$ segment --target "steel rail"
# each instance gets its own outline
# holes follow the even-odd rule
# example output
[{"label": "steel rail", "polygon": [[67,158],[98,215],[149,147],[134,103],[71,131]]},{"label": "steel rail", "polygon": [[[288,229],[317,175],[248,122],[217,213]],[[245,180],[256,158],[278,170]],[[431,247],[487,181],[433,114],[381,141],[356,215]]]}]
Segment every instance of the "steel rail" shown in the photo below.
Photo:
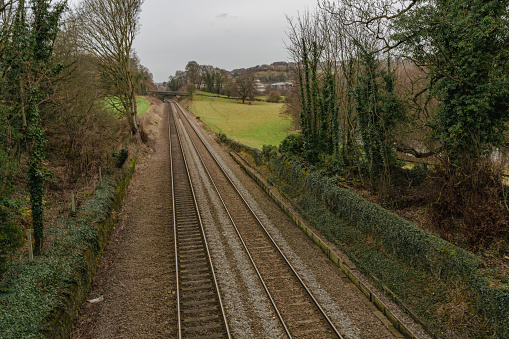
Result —
[{"label": "steel rail", "polygon": [[[231,335],[228,324],[217,281],[211,257],[202,222],[198,205],[193,187],[192,180],[190,176],[186,158],[183,149],[180,134],[175,119],[174,122],[180,149],[185,167],[186,176],[188,180],[191,194],[202,236],[209,266],[212,276],[219,304],[223,322],[226,332],[227,338],[231,339]],[[175,200],[175,181],[173,161],[171,135],[171,126],[170,111],[173,111],[169,105],[168,115],[170,150],[170,162],[172,186],[172,194],[173,218],[174,228],[175,250],[176,273],[177,287],[177,303],[178,325],[178,335],[179,339],[182,339],[182,321],[180,303],[180,291],[178,257],[177,225]]]},{"label": "steel rail", "polygon": [[206,172],[208,177],[216,192],[238,236],[255,271],[271,303],[274,310],[279,318],[280,322],[289,338],[292,338],[291,334],[267,286],[264,281],[258,268],[243,238],[240,233],[236,224],[228,208],[213,179],[200,154],[199,154],[193,141],[190,139],[194,147],[202,165]]},{"label": "steel rail", "polygon": [[176,213],[175,212],[176,208],[175,203],[175,185],[173,165],[172,142],[171,134],[170,117],[170,104],[168,104],[168,127],[169,142],[170,168],[171,180],[172,202],[172,215],[173,219],[174,239],[175,268],[176,270],[176,288],[177,310],[178,338],[182,339],[181,317],[180,310],[180,288],[178,274],[179,270],[178,259],[177,229]]},{"label": "steel rail", "polygon": [[[183,110],[177,102],[176,105],[182,113],[181,115],[186,119],[206,149],[238,195],[249,210],[272,243],[300,283],[310,298],[323,316],[327,323],[335,334],[341,339],[343,338],[335,326],[300,276],[268,231],[251,207],[247,202],[223,167],[219,162],[215,155],[213,154],[201,135],[194,125],[190,122]],[[204,163],[203,159],[199,153],[195,144],[191,138],[191,141],[204,167],[219,196],[242,242],[254,266],[256,271],[260,278],[265,290],[269,295],[270,300],[273,301],[263,280],[255,264],[250,255],[237,227],[230,214],[215,184],[212,179],[210,174]],[[273,304],[277,313],[280,318],[285,329],[290,337],[291,336],[281,316],[274,303]]]}]

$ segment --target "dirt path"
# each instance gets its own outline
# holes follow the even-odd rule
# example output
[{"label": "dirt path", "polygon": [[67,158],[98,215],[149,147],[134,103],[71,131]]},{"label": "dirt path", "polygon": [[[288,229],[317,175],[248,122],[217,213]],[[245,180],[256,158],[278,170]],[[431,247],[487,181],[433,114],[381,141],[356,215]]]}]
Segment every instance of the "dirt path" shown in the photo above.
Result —
[{"label": "dirt path", "polygon": [[170,209],[171,203],[171,190],[161,189],[165,187],[170,188],[167,123],[165,105],[159,102],[153,105],[143,117],[142,122],[151,147],[143,147],[139,156],[135,175],[131,184],[119,218],[119,222],[112,233],[109,244],[87,300],[102,296],[104,300],[97,303],[85,303],[76,322],[73,331],[72,338],[154,338],[171,337],[176,331],[175,297],[173,293],[175,277],[174,272],[172,218]]}]

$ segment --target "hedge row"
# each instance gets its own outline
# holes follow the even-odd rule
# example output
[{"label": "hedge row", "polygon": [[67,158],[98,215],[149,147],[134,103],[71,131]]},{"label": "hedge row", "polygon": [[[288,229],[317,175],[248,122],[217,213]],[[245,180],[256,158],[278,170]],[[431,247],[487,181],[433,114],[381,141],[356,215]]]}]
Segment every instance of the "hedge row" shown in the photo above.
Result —
[{"label": "hedge row", "polygon": [[490,283],[490,278],[482,273],[483,263],[478,257],[432,234],[421,229],[412,223],[376,204],[372,203],[349,191],[338,187],[336,179],[328,177],[321,171],[308,170],[302,163],[285,156],[279,156],[272,159],[271,167],[275,176],[296,190],[311,194],[316,201],[320,201],[329,212],[346,220],[356,226],[358,231],[372,239],[386,254],[413,267],[423,270],[438,279],[445,281],[462,280],[471,290],[477,312],[485,316],[496,330],[499,337],[509,337],[509,286]]},{"label": "hedge row", "polygon": [[68,338],[74,319],[88,292],[94,274],[108,240],[109,235],[116,220],[116,212],[120,207],[135,167],[135,158],[129,167],[120,171],[113,177],[105,177],[82,209],[77,212],[77,216],[62,217],[57,227],[48,226],[46,233],[55,236],[55,242],[48,253],[35,258],[30,265],[26,259],[12,266],[0,285],[0,338]]},{"label": "hedge row", "polygon": [[[411,267],[425,272],[436,279],[454,285],[459,281],[469,290],[471,301],[475,308],[475,312],[487,320],[495,331],[492,335],[498,338],[509,338],[509,286],[495,281],[488,275],[484,273],[482,260],[469,252],[423,230],[412,223],[385,209],[345,189],[338,187],[336,179],[328,177],[322,172],[307,167],[302,163],[284,155],[279,156],[273,151],[273,147],[265,147],[262,151],[245,146],[220,134],[219,139],[236,151],[242,151],[251,155],[257,165],[264,164],[270,168],[276,180],[269,178],[271,182],[277,181],[284,182],[285,188],[300,192],[303,196],[309,194],[328,211],[332,214],[348,221],[356,227],[358,231],[376,243],[376,247],[387,255]],[[337,223],[335,227],[340,227]]]}]

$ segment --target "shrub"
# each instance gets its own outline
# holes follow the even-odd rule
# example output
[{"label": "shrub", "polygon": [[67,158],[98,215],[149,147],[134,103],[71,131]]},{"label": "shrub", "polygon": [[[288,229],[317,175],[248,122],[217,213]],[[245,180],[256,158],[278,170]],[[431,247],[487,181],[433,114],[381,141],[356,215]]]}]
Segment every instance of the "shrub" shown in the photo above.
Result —
[{"label": "shrub", "polygon": [[263,145],[262,147],[262,151],[261,155],[262,157],[262,161],[266,164],[272,159],[276,157],[277,155],[277,148],[276,146],[268,145]]},{"label": "shrub", "polygon": [[275,91],[271,92],[270,92],[267,98],[267,101],[273,103],[279,103],[282,99],[282,98],[279,92]]},{"label": "shrub", "polygon": [[[428,197],[430,204],[430,210],[431,224],[446,234],[457,232],[463,232],[471,248],[477,248],[488,245],[502,233],[507,231],[507,212],[500,198],[503,194],[503,188],[501,176],[501,169],[494,168],[489,159],[479,164],[472,162],[467,166],[460,167],[454,167],[445,161],[434,167],[430,174]],[[440,195],[440,199],[435,198]]]},{"label": "shrub", "polygon": [[349,191],[338,187],[335,178],[329,178],[325,176],[323,171],[308,170],[303,164],[288,157],[282,156],[275,160],[275,174],[294,189],[303,193],[312,195],[318,204],[322,204],[331,213],[354,224],[359,232],[374,242],[374,246],[389,256],[412,267],[422,270],[439,280],[448,283],[454,283],[461,282],[471,292],[471,300],[476,313],[481,315],[490,322],[495,330],[495,337],[506,337],[509,333],[509,290],[506,283],[501,285],[494,282],[482,272],[483,264],[481,260],[472,254],[434,235],[419,228],[410,222],[376,204],[372,203]]},{"label": "shrub", "polygon": [[426,179],[428,175],[428,170],[426,164],[422,164],[421,163],[417,164],[412,168],[408,172],[410,176],[413,181],[413,185],[417,186],[423,183]]},{"label": "shrub", "polygon": [[287,153],[293,155],[302,155],[302,154],[304,150],[304,142],[303,138],[301,134],[291,134],[286,137],[280,144],[279,148],[279,152],[283,153]]}]

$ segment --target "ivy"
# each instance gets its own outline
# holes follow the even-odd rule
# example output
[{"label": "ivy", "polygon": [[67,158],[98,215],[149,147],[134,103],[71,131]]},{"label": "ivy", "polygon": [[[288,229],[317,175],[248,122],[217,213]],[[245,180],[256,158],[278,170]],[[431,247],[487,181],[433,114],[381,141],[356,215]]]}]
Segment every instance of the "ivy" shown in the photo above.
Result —
[{"label": "ivy", "polygon": [[46,140],[41,119],[41,104],[47,97],[47,90],[52,77],[56,75],[64,68],[60,63],[55,69],[49,69],[53,48],[53,43],[59,30],[60,19],[65,7],[65,2],[53,4],[51,1],[37,0],[28,1],[18,0],[13,26],[11,33],[3,32],[8,43],[4,51],[4,57],[0,64],[0,71],[6,79],[0,84],[4,101],[2,105],[2,122],[6,121],[6,128],[2,127],[3,134],[0,138],[3,147],[7,150],[8,156],[14,158],[16,152],[22,151],[27,153],[29,157],[27,174],[32,212],[35,246],[35,254],[40,254],[42,248],[44,223],[43,216],[44,177],[43,161],[45,157],[45,150]]},{"label": "ivy", "polygon": [[363,70],[359,79],[359,83],[354,89],[355,107],[357,114],[358,124],[368,169],[373,185],[379,180],[387,180],[386,175],[395,164],[396,158],[393,148],[393,137],[395,126],[404,118],[404,111],[402,101],[394,94],[394,85],[395,75],[390,64],[390,56],[388,56],[387,71],[379,71],[380,65],[374,53],[369,51],[364,47],[360,45]]},{"label": "ivy", "polygon": [[459,0],[443,0],[424,2],[414,10],[400,16],[394,23],[395,33],[392,37],[404,47],[404,52],[411,54],[418,63],[429,68],[429,85],[430,93],[441,101],[434,123],[434,136],[443,146],[453,166],[460,168],[472,161],[477,162],[491,154],[493,147],[501,146],[509,117],[509,83],[507,79],[507,70],[509,57],[507,28],[509,24],[508,8],[506,1],[490,0],[475,0],[466,2]]}]

